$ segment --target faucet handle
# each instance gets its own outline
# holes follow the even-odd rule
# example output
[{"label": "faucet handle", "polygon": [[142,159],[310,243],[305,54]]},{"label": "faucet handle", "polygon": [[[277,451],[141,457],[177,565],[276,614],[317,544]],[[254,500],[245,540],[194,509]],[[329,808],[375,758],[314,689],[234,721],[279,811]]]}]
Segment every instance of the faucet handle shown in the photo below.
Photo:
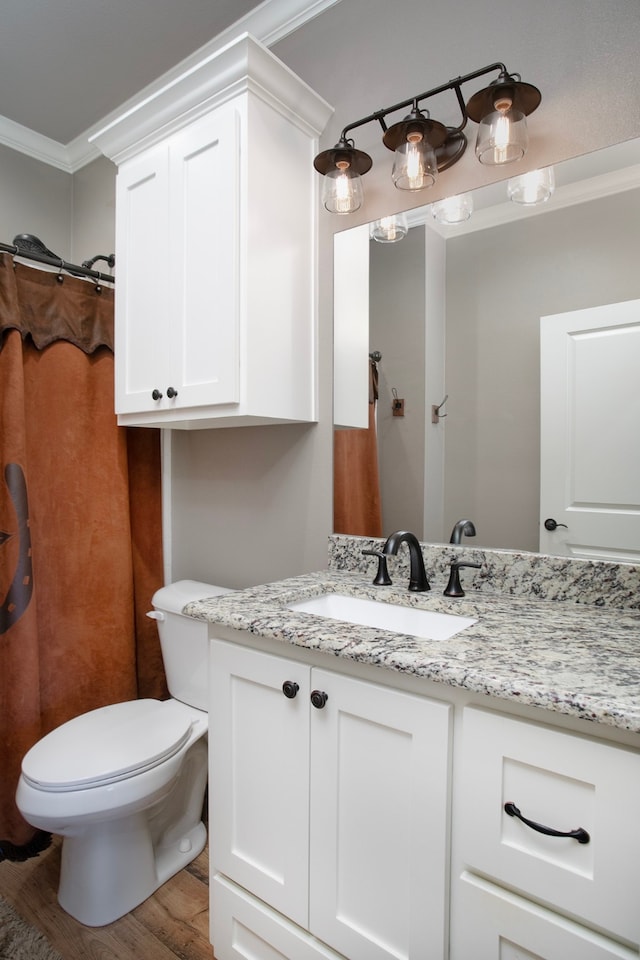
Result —
[{"label": "faucet handle", "polygon": [[443,592],[445,596],[459,598],[466,595],[461,585],[459,572],[460,568],[469,567],[478,568],[482,567],[481,563],[458,561],[453,561],[451,565],[449,581],[446,588]]},{"label": "faucet handle", "polygon": [[382,551],[372,550],[363,550],[361,554],[368,556],[373,556],[378,558],[378,566],[376,575],[373,581],[373,585],[392,585],[392,581],[389,575],[387,565],[387,557]]}]

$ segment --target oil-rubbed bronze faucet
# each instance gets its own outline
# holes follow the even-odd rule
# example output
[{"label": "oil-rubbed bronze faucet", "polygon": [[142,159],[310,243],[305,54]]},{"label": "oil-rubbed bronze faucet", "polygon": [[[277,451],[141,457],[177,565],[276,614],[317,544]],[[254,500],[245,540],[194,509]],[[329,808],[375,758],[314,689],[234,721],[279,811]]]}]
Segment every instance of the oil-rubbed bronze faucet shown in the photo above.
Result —
[{"label": "oil-rubbed bronze faucet", "polygon": [[452,561],[450,569],[450,575],[448,583],[444,591],[444,596],[460,598],[466,595],[461,585],[459,572],[461,568],[470,567],[481,569],[482,563],[459,561]]},{"label": "oil-rubbed bronze faucet", "polygon": [[450,539],[450,544],[460,544],[462,541],[462,536],[472,537],[476,535],[476,530],[472,521],[465,519],[461,519],[456,522],[453,528]]},{"label": "oil-rubbed bronze faucet", "polygon": [[430,590],[430,585],[425,570],[423,554],[419,543],[415,535],[407,531],[399,531],[390,535],[386,541],[382,550],[383,556],[396,555],[401,543],[406,543],[410,554],[410,579],[408,588],[410,591],[421,592]]}]

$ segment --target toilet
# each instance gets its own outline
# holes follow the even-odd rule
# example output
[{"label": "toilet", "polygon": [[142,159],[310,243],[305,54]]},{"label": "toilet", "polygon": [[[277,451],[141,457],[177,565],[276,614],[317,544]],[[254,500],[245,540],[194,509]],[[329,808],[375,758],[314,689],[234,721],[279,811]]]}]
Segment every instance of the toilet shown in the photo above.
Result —
[{"label": "toilet", "polygon": [[208,623],[183,616],[181,611],[188,602],[231,592],[223,588],[185,579],[158,590],[152,598],[153,610],[148,615],[157,621],[170,700],[142,699],[103,707],[74,718],[46,735],[24,756],[16,797],[17,806],[25,820],[39,829],[63,836],[58,901],[65,911],[87,926],[103,926],[123,916],[152,894],[161,885],[201,853],[207,841],[202,816],[208,769],[207,744],[208,716]]}]

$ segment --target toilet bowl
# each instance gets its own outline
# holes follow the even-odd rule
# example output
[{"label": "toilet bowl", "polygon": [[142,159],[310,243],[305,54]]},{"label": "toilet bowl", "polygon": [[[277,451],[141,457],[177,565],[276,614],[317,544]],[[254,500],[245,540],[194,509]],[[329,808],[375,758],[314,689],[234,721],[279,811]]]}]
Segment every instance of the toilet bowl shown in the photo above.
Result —
[{"label": "toilet bowl", "polygon": [[157,620],[171,700],[143,699],[102,707],[72,719],[45,736],[24,757],[16,797],[17,806],[29,824],[63,837],[58,898],[60,905],[82,924],[102,927],[129,912],[198,855],[206,845],[206,829],[201,819],[207,780],[208,624],[181,615],[186,602],[230,592],[198,581],[180,581],[155,592],[151,616]]}]

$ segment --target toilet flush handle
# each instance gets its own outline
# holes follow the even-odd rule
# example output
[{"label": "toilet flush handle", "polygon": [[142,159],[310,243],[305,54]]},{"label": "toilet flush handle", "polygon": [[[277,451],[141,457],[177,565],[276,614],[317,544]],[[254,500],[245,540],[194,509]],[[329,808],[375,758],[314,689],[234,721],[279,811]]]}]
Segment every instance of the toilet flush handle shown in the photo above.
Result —
[{"label": "toilet flush handle", "polygon": [[165,614],[161,611],[152,610],[146,613],[146,616],[153,620],[160,621],[165,621]]}]

